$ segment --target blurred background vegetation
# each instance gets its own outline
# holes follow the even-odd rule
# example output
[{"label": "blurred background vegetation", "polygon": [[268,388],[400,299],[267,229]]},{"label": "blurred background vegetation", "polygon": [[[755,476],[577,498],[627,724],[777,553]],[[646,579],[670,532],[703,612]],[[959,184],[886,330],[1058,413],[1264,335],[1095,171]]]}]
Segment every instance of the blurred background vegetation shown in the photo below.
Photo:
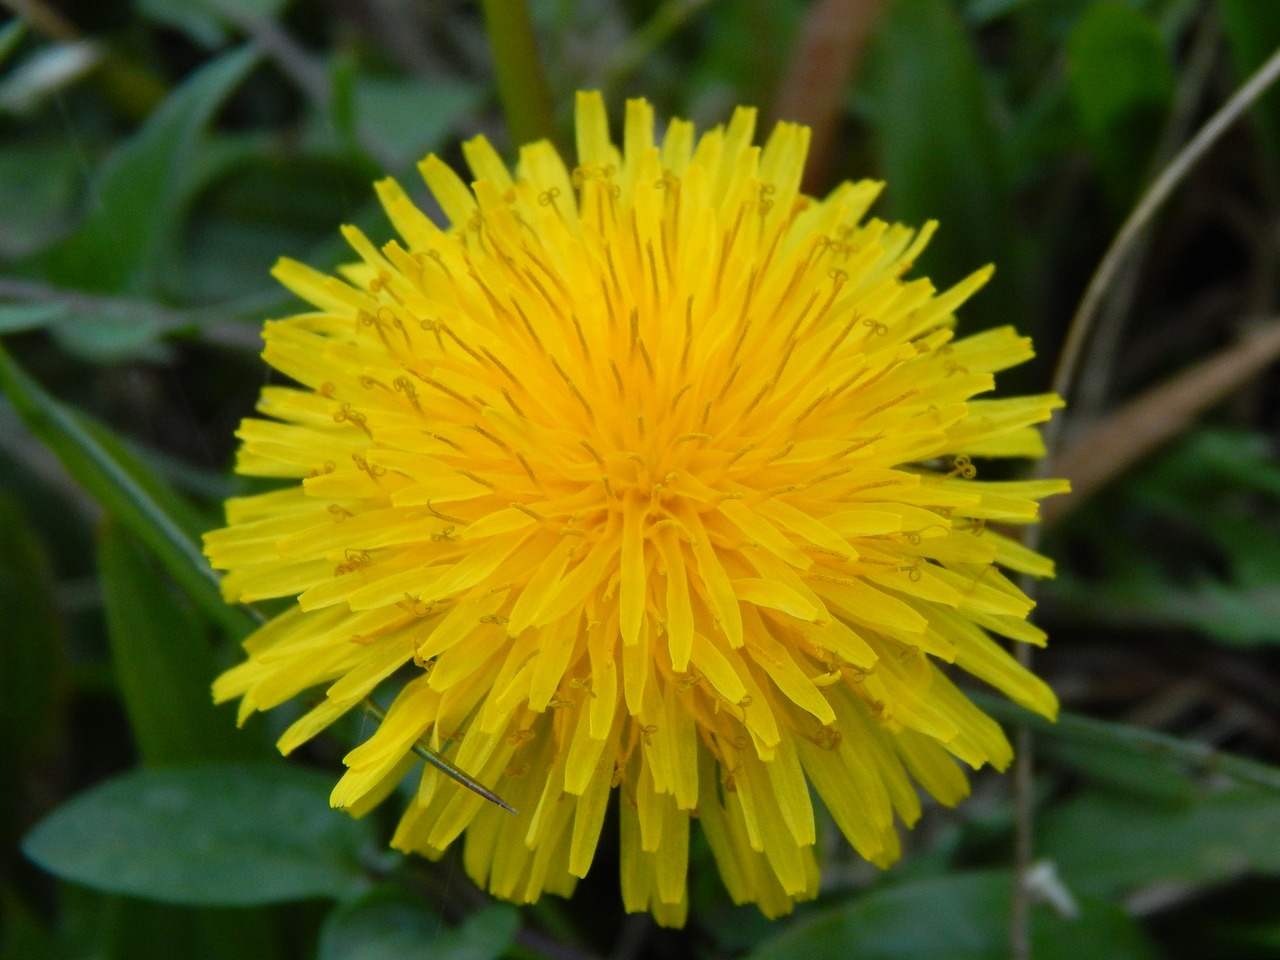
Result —
[{"label": "blurred background vegetation", "polygon": [[[729,904],[704,845],[692,851],[690,926],[676,933],[620,913],[613,830],[576,897],[519,910],[490,902],[454,867],[390,855],[383,815],[356,822],[327,809],[328,787],[368,719],[353,718],[286,764],[268,746],[291,717],[286,707],[236,733],[232,711],[209,706],[208,684],[250,626],[242,612],[225,608],[183,547],[219,521],[219,500],[247,486],[229,474],[234,429],[268,375],[258,357],[260,321],[293,309],[267,272],[281,254],[327,269],[346,257],[336,227],[347,221],[389,238],[369,184],[385,170],[413,184],[413,164],[429,150],[460,163],[459,139],[481,132],[510,152],[484,19],[476,4],[450,0],[2,0],[12,16],[0,36],[0,425],[0,957],[252,960],[544,957],[993,958],[1008,955],[1015,805],[1008,777],[983,772],[959,811],[929,809],[900,864],[881,874],[822,828],[823,895],[777,924]],[[1040,588],[1038,618],[1053,640],[1036,662],[1071,711],[1055,729],[1038,728],[1031,942],[1037,958],[1280,958],[1280,549],[1280,466],[1276,465],[1280,281],[1280,93],[1271,92],[1225,134],[1145,227],[1106,289],[1056,444],[1053,472],[1072,476],[1080,493],[1048,510],[1044,549],[1059,560],[1059,579]],[[559,132],[566,140],[574,89],[603,88],[616,117],[624,96],[646,95],[665,114],[716,124],[739,102],[815,126],[810,191],[868,175],[889,181],[878,215],[943,227],[918,269],[941,287],[994,260],[998,277],[962,314],[962,330],[1011,322],[1036,339],[1039,361],[1005,379],[1003,391],[1044,390],[1094,266],[1154,178],[1280,43],[1280,3],[1255,0],[538,0],[530,4]]]}]

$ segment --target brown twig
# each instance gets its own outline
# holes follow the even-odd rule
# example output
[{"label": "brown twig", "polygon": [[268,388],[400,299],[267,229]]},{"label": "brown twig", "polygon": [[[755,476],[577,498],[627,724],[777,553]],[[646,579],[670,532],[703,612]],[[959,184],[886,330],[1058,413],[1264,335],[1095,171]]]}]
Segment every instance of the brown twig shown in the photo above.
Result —
[{"label": "brown twig", "polygon": [[1197,416],[1235,391],[1280,358],[1280,322],[1272,322],[1241,340],[1155,386],[1099,422],[1083,436],[1063,449],[1055,459],[1055,474],[1071,479],[1072,493],[1044,502],[1041,521],[1047,526],[1169,440],[1183,432]]}]

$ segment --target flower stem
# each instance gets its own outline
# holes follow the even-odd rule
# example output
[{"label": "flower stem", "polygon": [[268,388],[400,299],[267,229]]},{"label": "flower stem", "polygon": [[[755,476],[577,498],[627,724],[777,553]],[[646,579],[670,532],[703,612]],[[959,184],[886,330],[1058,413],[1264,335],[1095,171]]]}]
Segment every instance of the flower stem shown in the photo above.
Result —
[{"label": "flower stem", "polygon": [[542,139],[557,141],[550,91],[538,54],[537,43],[527,3],[523,0],[482,0],[481,4],[494,61],[497,84],[512,144],[516,146]]}]

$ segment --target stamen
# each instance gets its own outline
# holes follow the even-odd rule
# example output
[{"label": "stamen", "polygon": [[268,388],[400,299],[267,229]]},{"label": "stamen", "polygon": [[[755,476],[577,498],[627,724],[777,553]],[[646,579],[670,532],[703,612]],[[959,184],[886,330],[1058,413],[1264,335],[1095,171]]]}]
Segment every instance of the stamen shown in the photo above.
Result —
[{"label": "stamen", "polygon": [[515,456],[531,481],[538,486],[542,486],[538,478],[525,455],[517,450]]},{"label": "stamen", "polygon": [[592,408],[573,380],[569,378],[554,356],[548,355],[552,366],[564,382],[566,386],[579,402],[589,417],[594,421],[594,413]]},{"label": "stamen", "polygon": [[520,407],[516,403],[507,389],[504,386],[501,391],[508,404],[516,415],[524,419],[525,415]]},{"label": "stamen", "polygon": [[474,360],[478,363],[483,364],[483,358],[472,347],[467,344],[452,330],[450,326],[443,321],[437,322],[437,328],[450,338]]},{"label": "stamen", "polygon": [[680,371],[683,375],[687,370],[688,360],[693,338],[692,325],[693,296],[691,294],[687,299],[686,303],[685,320],[685,334],[680,363]]},{"label": "stamen", "polygon": [[423,377],[419,375],[423,382],[458,401],[474,411],[478,411],[479,407],[471,400],[460,393],[445,385],[436,379],[428,377]]},{"label": "stamen", "polygon": [[820,405],[830,397],[830,391],[824,389],[796,419],[797,424],[805,419]]},{"label": "stamen", "polygon": [[491,489],[496,489],[496,485],[490,481],[484,479],[473,472],[464,469],[458,468],[455,472],[468,478],[481,485]]},{"label": "stamen", "polygon": [[523,388],[523,386],[506,365],[487,348],[481,347],[481,351],[515,386]]},{"label": "stamen", "polygon": [[433,507],[432,500],[428,499],[426,506],[429,513],[442,520],[455,524],[461,525],[465,525],[469,522],[463,518],[443,513]]},{"label": "stamen", "polygon": [[519,501],[513,501],[509,503],[509,507],[525,514],[538,522],[543,522],[546,518],[538,512]]}]

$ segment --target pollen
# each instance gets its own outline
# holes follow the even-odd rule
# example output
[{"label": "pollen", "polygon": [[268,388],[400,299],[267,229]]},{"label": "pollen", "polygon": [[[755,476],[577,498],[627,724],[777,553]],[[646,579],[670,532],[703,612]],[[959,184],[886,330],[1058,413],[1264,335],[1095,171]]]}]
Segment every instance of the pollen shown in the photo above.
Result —
[{"label": "pollen", "polygon": [[324,698],[280,738],[288,752],[375,694],[391,704],[375,733],[349,753],[332,802],[358,815],[385,799],[428,749],[519,809],[515,817],[426,764],[391,843],[434,859],[460,840],[468,875],[496,896],[519,902],[570,892],[591,867],[611,796],[618,795],[623,905],[672,926],[685,922],[690,829],[701,829],[731,897],[776,917],[817,892],[814,796],[861,855],[884,867],[899,856],[899,829],[921,815],[915,784],[948,805],[969,791],[962,767],[1007,766],[1013,753],[1003,733],[952,681],[961,669],[1047,717],[1057,710],[1052,690],[1018,665],[998,638],[1041,644],[1045,635],[1025,619],[1033,606],[1008,574],[1052,575],[1052,563],[996,529],[1036,521],[1039,499],[1066,490],[1066,482],[986,480],[984,462],[1044,453],[1037,427],[1062,403],[1051,395],[986,400],[997,372],[1031,358],[1031,344],[1008,327],[957,339],[954,311],[992,275],[988,266],[941,293],[926,279],[904,279],[936,225],[914,230],[866,216],[882,185],[846,182],[820,200],[799,193],[809,131],[782,123],[758,147],[752,109],[701,135],[677,119],[658,137],[650,104],[630,100],[617,147],[599,94],[577,97],[577,165],[570,168],[546,142],[524,146],[513,172],[482,137],[465,143],[469,183],[434,156],[419,166],[448,221],[437,225],[390,179],[375,188],[398,237],[378,246],[353,226],[343,231],[357,257],[337,279],[284,259],[274,275],[311,308],[264,326],[265,360],[293,384],[264,388],[258,412],[240,426],[239,472],[285,480],[280,490],[228,501],[225,527],[207,534],[204,546],[232,603],[284,596],[295,601],[245,642],[246,659],[215,682],[217,700],[241,699],[241,719],[316,687]]}]

